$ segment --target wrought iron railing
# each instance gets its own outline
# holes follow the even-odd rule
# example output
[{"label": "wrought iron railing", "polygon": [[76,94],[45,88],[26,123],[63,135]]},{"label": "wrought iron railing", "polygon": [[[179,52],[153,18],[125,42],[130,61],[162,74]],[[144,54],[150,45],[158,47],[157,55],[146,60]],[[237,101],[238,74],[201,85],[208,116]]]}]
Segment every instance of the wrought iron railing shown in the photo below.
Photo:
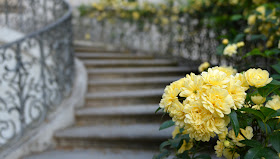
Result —
[{"label": "wrought iron railing", "polygon": [[0,140],[0,150],[21,139],[28,130],[33,128],[43,121],[48,113],[61,103],[64,98],[70,95],[74,76],[74,58],[72,45],[71,8],[69,4],[63,0],[0,0],[0,27],[7,28],[12,32],[16,32],[22,35],[22,37],[12,42],[6,43],[0,47]]}]

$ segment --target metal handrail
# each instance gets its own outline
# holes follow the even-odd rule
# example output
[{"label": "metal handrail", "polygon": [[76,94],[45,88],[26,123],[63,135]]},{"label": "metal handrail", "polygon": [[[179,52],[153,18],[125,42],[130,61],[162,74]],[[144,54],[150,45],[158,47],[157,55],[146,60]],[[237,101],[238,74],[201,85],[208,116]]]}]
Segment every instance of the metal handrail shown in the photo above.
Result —
[{"label": "metal handrail", "polygon": [[0,50],[2,48],[4,48],[11,46],[14,43],[18,43],[25,40],[25,39],[33,37],[39,34],[49,30],[58,25],[62,22],[66,20],[68,18],[72,16],[72,10],[73,10],[71,6],[68,1],[63,0],[67,5],[67,7],[69,7],[68,11],[66,12],[64,16],[60,18],[56,21],[36,31],[32,32],[21,38],[10,43],[5,44],[0,46]]},{"label": "metal handrail", "polygon": [[[32,6],[25,6],[26,11],[31,10],[31,12],[26,19],[19,15],[21,24],[25,19],[26,23],[30,22],[30,14],[32,22],[36,23],[37,17],[33,17],[37,14],[34,9],[43,11],[43,18],[48,18],[47,16],[57,9],[61,11],[60,18],[53,14],[52,21],[48,25],[44,20],[39,28],[16,40],[0,46],[0,115],[0,150],[3,150],[9,146],[14,144],[23,138],[26,132],[36,127],[44,121],[48,113],[54,110],[71,92],[75,73],[74,68],[74,53],[72,43],[72,27],[71,23],[72,17],[72,8],[69,3],[64,0],[39,0],[35,2],[34,0],[25,0],[25,4],[35,4]],[[52,9],[48,10],[47,5],[51,5]],[[22,6],[22,0],[16,0]],[[6,6],[9,1],[5,0]],[[8,16],[5,15],[6,21]],[[34,5],[39,5],[40,7]]]}]

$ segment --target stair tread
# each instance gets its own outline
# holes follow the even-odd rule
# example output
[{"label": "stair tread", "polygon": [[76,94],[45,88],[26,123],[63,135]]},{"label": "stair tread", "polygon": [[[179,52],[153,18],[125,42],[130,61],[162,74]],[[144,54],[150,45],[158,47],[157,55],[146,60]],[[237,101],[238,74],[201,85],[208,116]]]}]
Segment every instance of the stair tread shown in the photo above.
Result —
[{"label": "stair tread", "polygon": [[92,69],[88,69],[88,73],[124,73],[128,74],[135,73],[145,73],[162,72],[188,72],[193,70],[193,69],[186,67],[174,67],[168,66],[170,67],[154,67],[136,68],[104,68]]},{"label": "stair tread", "polygon": [[115,60],[83,60],[83,63],[86,65],[101,65],[108,64],[106,65],[119,64],[139,64],[137,65],[143,64],[141,65],[150,64],[175,64],[175,62],[170,60],[161,59],[145,60],[146,59],[142,60],[134,60],[136,59],[128,60],[117,60],[113,59]]},{"label": "stair tread", "polygon": [[79,159],[77,158],[84,159],[145,159],[152,158],[154,154],[158,153],[156,151],[142,150],[132,150],[112,149],[93,149],[91,150],[72,150],[74,151],[60,150],[50,151],[35,155],[32,155],[28,157],[23,158],[26,159]]},{"label": "stair tread", "polygon": [[143,97],[158,96],[163,94],[164,93],[164,89],[148,89],[146,90],[129,90],[125,91],[107,92],[99,92],[89,93],[85,96],[88,98],[113,98],[124,97],[128,98],[135,97]]},{"label": "stair tread", "polygon": [[141,58],[146,58],[150,59],[151,57],[153,60],[153,57],[149,55],[140,55],[125,53],[104,53],[100,52],[96,53],[84,52],[83,53],[77,52],[76,55],[77,57],[88,58],[109,58],[107,57],[112,58],[136,58],[134,59]]},{"label": "stair tread", "polygon": [[59,131],[55,133],[55,136],[59,138],[79,138],[92,139],[90,138],[99,139],[103,139],[107,140],[114,139],[125,139],[129,140],[138,139],[143,139],[141,140],[147,139],[151,140],[166,139],[171,137],[172,129],[170,128],[159,131],[160,124],[132,124],[130,125],[107,125],[109,126],[104,125],[84,126],[67,128],[63,130]]},{"label": "stair tread", "polygon": [[172,82],[181,78],[183,78],[180,76],[173,76],[169,77],[149,77],[127,78],[111,79],[93,80],[89,80],[88,84],[91,85],[111,84],[133,84],[144,83],[142,84],[149,83],[163,83]]},{"label": "stair tread", "polygon": [[155,116],[155,110],[160,106],[157,104],[148,104],[144,105],[135,105],[129,106],[107,107],[93,108],[95,107],[86,108],[82,108],[76,111],[76,115],[80,116],[87,115],[97,116],[98,115],[114,115],[112,116],[119,115],[133,115],[150,114],[154,114]]}]

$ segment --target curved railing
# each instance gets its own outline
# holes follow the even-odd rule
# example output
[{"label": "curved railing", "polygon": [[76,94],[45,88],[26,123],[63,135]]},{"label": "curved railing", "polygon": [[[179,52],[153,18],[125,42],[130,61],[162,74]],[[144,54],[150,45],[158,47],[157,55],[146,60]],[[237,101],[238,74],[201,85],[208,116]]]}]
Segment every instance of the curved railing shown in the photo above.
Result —
[{"label": "curved railing", "polygon": [[0,2],[0,30],[4,28],[7,32],[8,36],[12,36],[16,34],[19,38],[12,41],[5,42],[0,48],[0,141],[0,150],[21,139],[27,131],[35,127],[43,121],[48,113],[61,103],[64,98],[70,95],[74,76],[74,58],[72,45],[71,8],[69,4],[63,0],[5,0]]}]

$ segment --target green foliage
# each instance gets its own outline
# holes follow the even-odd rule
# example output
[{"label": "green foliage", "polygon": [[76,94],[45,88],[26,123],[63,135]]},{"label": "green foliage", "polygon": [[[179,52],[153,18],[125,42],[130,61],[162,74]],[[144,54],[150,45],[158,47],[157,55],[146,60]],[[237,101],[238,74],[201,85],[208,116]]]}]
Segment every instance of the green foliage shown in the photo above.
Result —
[{"label": "green foliage", "polygon": [[168,128],[172,126],[174,126],[175,123],[171,120],[167,120],[169,121],[164,121],[166,122],[162,123],[159,129],[160,130],[162,130]]},{"label": "green foliage", "polygon": [[235,134],[235,136],[238,136],[240,128],[239,126],[239,122],[237,117],[237,113],[234,111],[232,111],[229,115],[232,127],[233,127]]},{"label": "green foliage", "polygon": [[271,143],[273,148],[279,153],[280,153],[280,141],[279,143],[280,139],[280,132],[278,131],[273,133],[270,135],[270,143]]},{"label": "green foliage", "polygon": [[262,157],[272,159],[279,159],[278,154],[276,152],[269,148],[259,147],[256,147],[249,149],[244,158],[245,159],[260,159]]}]

